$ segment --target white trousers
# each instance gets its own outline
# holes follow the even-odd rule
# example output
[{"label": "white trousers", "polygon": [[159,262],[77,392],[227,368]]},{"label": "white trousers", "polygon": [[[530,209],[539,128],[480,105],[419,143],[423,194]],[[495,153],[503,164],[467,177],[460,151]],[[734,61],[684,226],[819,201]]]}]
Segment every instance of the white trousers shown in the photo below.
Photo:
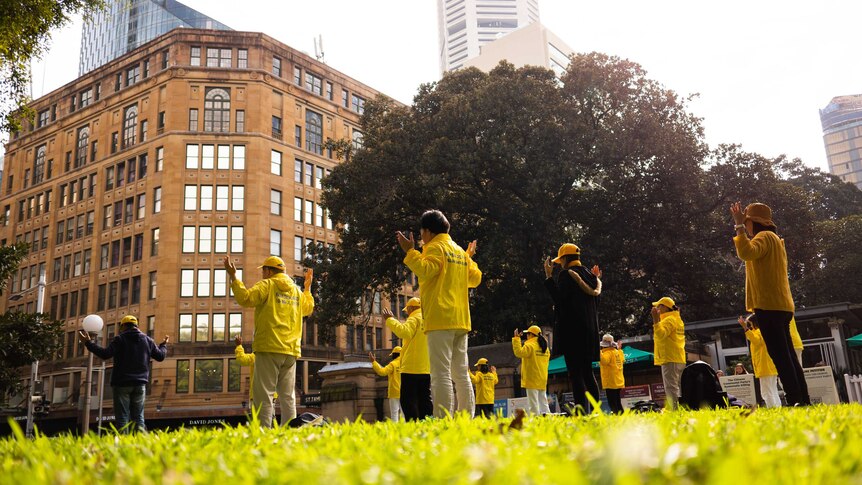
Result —
[{"label": "white trousers", "polygon": [[389,403],[390,415],[390,419],[393,421],[404,421],[404,418],[400,402],[400,398],[388,398]]},{"label": "white trousers", "polygon": [[778,376],[763,376],[759,378],[761,394],[765,403],[766,407],[781,407],[781,402],[777,388]]},{"label": "white trousers", "polygon": [[[443,417],[456,411],[465,411],[472,417],[475,411],[475,396],[469,373],[468,353],[468,339],[466,330],[435,330],[427,332],[427,339],[430,361],[430,379],[432,399],[435,417]],[[457,395],[457,408],[453,408]]]},{"label": "white trousers", "polygon": [[527,414],[542,415],[550,413],[549,405],[546,392],[544,390],[534,389],[526,389],[528,400]]},{"label": "white trousers", "polygon": [[277,391],[281,412],[281,425],[285,425],[296,416],[295,395],[295,385],[296,357],[291,355],[265,352],[255,352],[255,368],[253,386],[253,393],[255,397],[255,405],[260,406],[259,418],[262,427],[271,427],[273,419],[273,393]]}]

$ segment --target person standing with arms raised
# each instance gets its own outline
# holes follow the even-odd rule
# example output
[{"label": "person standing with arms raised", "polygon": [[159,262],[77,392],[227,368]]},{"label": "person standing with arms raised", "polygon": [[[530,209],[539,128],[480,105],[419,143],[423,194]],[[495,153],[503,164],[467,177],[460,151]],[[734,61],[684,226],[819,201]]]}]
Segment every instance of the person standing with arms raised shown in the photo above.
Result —
[{"label": "person standing with arms raised", "polygon": [[754,313],[769,355],[772,359],[778,372],[789,405],[807,405],[811,402],[802,368],[794,350],[790,330],[790,325],[795,309],[789,284],[787,256],[783,239],[778,237],[771,209],[763,203],[752,203],[743,210],[737,201],[730,209],[735,225],[736,235],[733,239],[738,257],[745,262],[746,275],[745,290],[746,310]]},{"label": "person standing with arms raised", "polygon": [[310,290],[313,276],[312,269],[306,269],[303,292],[285,272],[285,263],[280,257],[269,256],[260,267],[262,279],[249,289],[236,276],[236,267],[230,260],[230,256],[226,256],[222,262],[230,278],[231,289],[238,304],[242,306],[255,308],[254,319],[254,338],[252,346],[255,357],[255,369],[252,386],[255,403],[259,408],[259,419],[263,427],[271,427],[273,416],[273,394],[277,391],[281,410],[281,424],[285,425],[296,416],[295,395],[296,362],[301,355],[302,318],[311,314],[314,307],[314,300]]},{"label": "person standing with arms raised", "polygon": [[[544,263],[545,285],[553,300],[556,322],[554,333],[554,353],[564,355],[573,394],[575,405],[580,407],[576,412],[585,413],[590,405],[586,395],[588,391],[595,400],[599,398],[599,390],[592,368],[592,363],[599,360],[599,350],[595,343],[599,340],[598,323],[598,298],[602,289],[600,268],[596,265],[589,271],[583,266],[580,260],[581,250],[576,244],[566,243],[561,246],[555,259],[547,258]],[[554,280],[553,263],[561,265],[562,269]]]},{"label": "person standing with arms raised", "polygon": [[469,305],[469,289],[478,286],[483,275],[472,258],[476,250],[476,241],[471,242],[466,252],[449,237],[450,223],[440,210],[429,210],[422,214],[420,234],[423,244],[422,253],[416,250],[412,233],[407,237],[399,231],[396,236],[399,245],[405,253],[404,262],[419,280],[422,313],[425,325],[429,352],[432,398],[435,417],[443,417],[452,413],[455,398],[452,385],[453,381],[457,392],[457,411],[463,411],[473,416],[475,409],[475,399],[469,371],[468,351],[468,334],[472,328]]},{"label": "person standing with arms raised", "polygon": [[383,314],[387,317],[386,325],[395,335],[403,341],[401,360],[401,380],[400,403],[405,419],[409,421],[422,419],[433,414],[433,408],[430,387],[430,366],[427,340],[424,321],[422,315],[420,298],[416,297],[411,297],[402,310],[409,317],[403,322],[398,321],[389,309],[383,308]]}]

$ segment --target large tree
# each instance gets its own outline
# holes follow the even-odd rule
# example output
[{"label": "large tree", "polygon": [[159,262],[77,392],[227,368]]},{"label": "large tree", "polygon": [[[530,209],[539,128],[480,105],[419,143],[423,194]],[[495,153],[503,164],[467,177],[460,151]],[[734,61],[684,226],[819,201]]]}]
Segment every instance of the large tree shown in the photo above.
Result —
[{"label": "large tree", "polygon": [[0,0],[0,61],[0,131],[14,131],[20,129],[23,120],[33,115],[26,105],[29,100],[30,64],[33,59],[41,57],[47,50],[50,44],[52,31],[66,25],[74,15],[81,13],[88,14],[103,6],[103,0],[30,0],[26,1]]}]

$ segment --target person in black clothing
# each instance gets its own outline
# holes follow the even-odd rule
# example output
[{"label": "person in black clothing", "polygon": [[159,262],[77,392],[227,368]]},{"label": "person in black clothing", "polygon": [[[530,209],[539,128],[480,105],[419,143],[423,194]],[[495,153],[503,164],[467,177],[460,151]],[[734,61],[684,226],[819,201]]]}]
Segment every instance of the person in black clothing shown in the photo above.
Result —
[{"label": "person in black clothing", "polygon": [[[588,271],[580,262],[580,249],[574,244],[566,243],[559,248],[557,258],[553,259],[547,258],[544,263],[545,285],[553,300],[556,319],[554,334],[554,355],[564,355],[576,406],[580,406],[579,412],[586,412],[589,408],[589,402],[586,396],[587,391],[596,400],[600,394],[592,368],[592,362],[599,360],[599,350],[595,343],[599,340],[597,304],[601,289],[601,270],[597,265]],[[554,279],[553,275],[553,263],[559,264],[562,268]]]},{"label": "person in black clothing", "polygon": [[146,432],[144,417],[144,408],[146,385],[149,381],[149,367],[151,358],[160,362],[165,359],[168,336],[157,346],[152,338],[138,330],[138,321],[136,317],[128,315],[121,320],[119,333],[105,349],[101,347],[91,340],[87,332],[79,331],[80,339],[91,353],[103,359],[114,358],[111,382],[113,393],[116,428],[124,432],[128,432],[127,426],[131,418],[139,431]]}]

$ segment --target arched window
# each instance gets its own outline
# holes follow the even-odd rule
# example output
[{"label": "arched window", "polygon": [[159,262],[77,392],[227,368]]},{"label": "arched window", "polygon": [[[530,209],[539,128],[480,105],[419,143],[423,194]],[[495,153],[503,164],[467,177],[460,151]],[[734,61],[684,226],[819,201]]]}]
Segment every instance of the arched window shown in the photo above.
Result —
[{"label": "arched window", "polygon": [[204,131],[209,132],[228,132],[230,124],[230,95],[228,90],[220,88],[211,88],[207,90],[205,98]]},{"label": "arched window", "polygon": [[86,125],[78,130],[77,145],[74,168],[78,168],[86,164],[89,140],[89,129]]},{"label": "arched window", "polygon": [[45,168],[46,147],[47,146],[43,145],[37,148],[33,169],[33,183],[34,185],[42,182],[44,178]]},{"label": "arched window", "polygon": [[127,108],[126,109],[124,114],[123,131],[123,148],[134,145],[136,143],[137,117],[138,112],[136,104]]}]

